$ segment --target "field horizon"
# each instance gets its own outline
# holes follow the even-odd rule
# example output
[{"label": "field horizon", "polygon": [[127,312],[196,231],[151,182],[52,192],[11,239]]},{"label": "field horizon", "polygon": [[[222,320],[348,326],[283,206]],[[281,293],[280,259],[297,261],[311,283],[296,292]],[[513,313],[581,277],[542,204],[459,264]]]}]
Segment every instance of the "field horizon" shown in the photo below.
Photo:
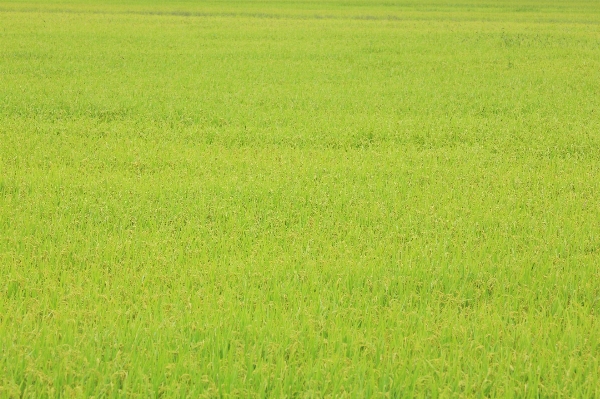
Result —
[{"label": "field horizon", "polygon": [[166,3],[143,1],[0,1],[0,397],[600,397],[600,3],[593,1],[340,1],[219,1]]}]

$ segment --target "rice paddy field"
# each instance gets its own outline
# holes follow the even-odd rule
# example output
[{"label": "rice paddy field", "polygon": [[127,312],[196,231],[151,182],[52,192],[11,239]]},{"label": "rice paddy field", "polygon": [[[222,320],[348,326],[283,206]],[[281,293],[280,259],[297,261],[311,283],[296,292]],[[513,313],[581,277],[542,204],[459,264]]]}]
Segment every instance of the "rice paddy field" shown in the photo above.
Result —
[{"label": "rice paddy field", "polygon": [[34,2],[0,1],[0,398],[117,397],[395,398],[402,397],[600,397],[600,3],[596,1],[505,0],[419,1],[344,0],[159,2],[150,0]]}]

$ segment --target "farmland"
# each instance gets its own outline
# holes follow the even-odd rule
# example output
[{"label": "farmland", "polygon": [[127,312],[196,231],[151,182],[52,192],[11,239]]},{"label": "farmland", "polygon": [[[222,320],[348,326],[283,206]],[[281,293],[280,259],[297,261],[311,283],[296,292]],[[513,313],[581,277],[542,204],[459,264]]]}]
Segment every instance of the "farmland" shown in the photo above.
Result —
[{"label": "farmland", "polygon": [[505,397],[600,397],[600,3],[592,1],[474,1],[449,2],[305,1],[160,2],[144,1],[0,2],[0,397]]}]

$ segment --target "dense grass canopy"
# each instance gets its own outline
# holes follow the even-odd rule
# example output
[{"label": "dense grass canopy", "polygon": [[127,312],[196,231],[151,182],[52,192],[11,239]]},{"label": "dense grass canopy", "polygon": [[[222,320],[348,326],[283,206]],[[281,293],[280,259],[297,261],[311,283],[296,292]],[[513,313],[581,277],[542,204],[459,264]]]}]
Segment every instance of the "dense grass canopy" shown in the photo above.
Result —
[{"label": "dense grass canopy", "polygon": [[266,1],[158,2],[129,1],[0,2],[0,397],[125,396],[156,397],[484,397],[600,397],[600,50],[600,4],[596,1]]}]

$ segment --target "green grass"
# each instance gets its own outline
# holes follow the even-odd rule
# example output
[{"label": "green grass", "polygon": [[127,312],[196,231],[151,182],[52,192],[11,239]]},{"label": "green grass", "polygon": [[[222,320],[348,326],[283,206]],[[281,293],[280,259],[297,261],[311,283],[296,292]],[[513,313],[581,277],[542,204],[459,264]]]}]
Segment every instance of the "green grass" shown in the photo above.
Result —
[{"label": "green grass", "polygon": [[0,397],[487,397],[600,397],[600,2],[538,1],[386,2],[300,1],[296,2],[252,1],[191,3],[0,2]]}]

